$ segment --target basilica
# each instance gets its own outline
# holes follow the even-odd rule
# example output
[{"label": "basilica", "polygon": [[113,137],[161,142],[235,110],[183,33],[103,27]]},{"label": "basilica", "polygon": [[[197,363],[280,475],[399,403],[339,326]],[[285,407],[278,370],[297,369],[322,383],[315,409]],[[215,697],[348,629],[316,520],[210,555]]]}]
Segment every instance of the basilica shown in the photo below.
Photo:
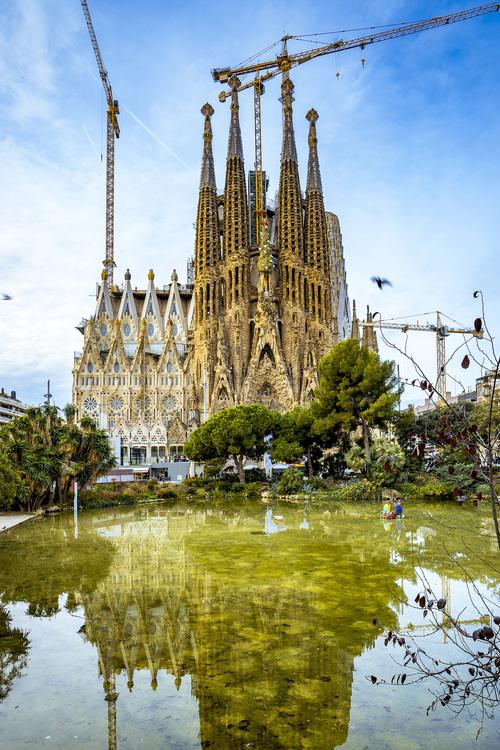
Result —
[{"label": "basilica", "polygon": [[313,108],[305,115],[309,123],[307,181],[304,195],[301,188],[293,122],[293,82],[286,77],[282,84],[283,129],[279,184],[275,202],[267,200],[265,175],[262,189],[263,225],[258,232],[255,172],[245,173],[236,78],[232,80],[231,108],[224,191],[217,190],[212,144],[212,106],[203,105],[203,141],[194,258],[189,262],[185,283],[173,269],[168,284],[159,284],[150,269],[146,288],[134,286],[128,269],[120,286],[110,285],[103,270],[93,315],[77,326],[83,335],[83,350],[75,354],[73,370],[73,400],[78,420],[89,415],[116,440],[122,464],[149,464],[182,454],[182,446],[190,432],[212,414],[230,405],[259,403],[281,411],[309,403],[317,386],[319,361],[337,341],[350,336],[358,321],[351,322],[341,232],[337,215],[325,210],[318,154],[317,113]]}]

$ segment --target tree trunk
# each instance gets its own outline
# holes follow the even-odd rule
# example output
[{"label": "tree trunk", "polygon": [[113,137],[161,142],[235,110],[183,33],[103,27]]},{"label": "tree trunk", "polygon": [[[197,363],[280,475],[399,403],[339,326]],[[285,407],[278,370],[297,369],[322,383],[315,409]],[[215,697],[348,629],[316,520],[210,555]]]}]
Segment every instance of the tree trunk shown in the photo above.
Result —
[{"label": "tree trunk", "polygon": [[366,469],[367,477],[370,478],[371,476],[371,460],[372,462],[371,454],[370,435],[368,425],[362,420],[362,429],[364,446],[366,463]]},{"label": "tree trunk", "polygon": [[497,545],[500,551],[500,529],[497,510],[497,499],[494,485],[493,468],[493,454],[490,445],[488,448],[488,480],[489,486],[491,507],[497,541]]},{"label": "tree trunk", "polygon": [[240,483],[245,485],[245,476],[243,468],[243,462],[244,458],[243,455],[233,455],[233,459],[235,463]]},{"label": "tree trunk", "polygon": [[313,474],[312,462],[311,455],[311,450],[309,446],[307,449],[308,475],[309,476],[307,477],[312,478]]}]

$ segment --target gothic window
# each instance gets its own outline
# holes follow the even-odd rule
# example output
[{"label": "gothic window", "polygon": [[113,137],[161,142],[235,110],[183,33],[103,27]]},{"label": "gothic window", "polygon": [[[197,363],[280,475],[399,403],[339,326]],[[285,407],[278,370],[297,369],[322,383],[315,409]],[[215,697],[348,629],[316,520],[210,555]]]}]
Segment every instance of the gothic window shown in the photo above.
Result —
[{"label": "gothic window", "polygon": [[221,388],[218,395],[218,401],[224,403],[228,402],[229,398],[228,399],[228,394],[226,388]]},{"label": "gothic window", "polygon": [[166,367],[167,372],[170,373],[173,371],[173,365],[171,361],[168,361]]},{"label": "gothic window", "polygon": [[176,337],[178,333],[178,328],[176,324],[173,324],[172,329],[172,333],[174,337]]},{"label": "gothic window", "polygon": [[177,315],[177,311],[176,304],[175,301],[172,306],[171,313],[173,315]]},{"label": "gothic window", "polygon": [[134,433],[133,437],[133,441],[136,442],[146,442],[147,439],[144,433],[141,428],[138,428]]},{"label": "gothic window", "polygon": [[206,288],[206,318],[210,318],[210,284],[207,283]]},{"label": "gothic window", "polygon": [[146,315],[153,315],[154,313],[153,308],[152,301],[150,298],[148,305],[146,313]]},{"label": "gothic window", "polygon": [[103,322],[100,327],[100,333],[102,337],[105,337],[107,333],[107,327]]},{"label": "gothic window", "polygon": [[147,332],[149,337],[153,337],[155,332],[155,328],[153,324],[151,323],[150,323],[147,328]]},{"label": "gothic window", "polygon": [[120,367],[118,362],[115,362],[113,368],[115,373],[118,373],[120,371]]},{"label": "gothic window", "polygon": [[89,396],[84,399],[83,404],[83,412],[85,416],[97,417],[99,412],[97,400],[94,398]]},{"label": "gothic window", "polygon": [[153,405],[152,401],[150,397],[146,396],[145,398],[140,397],[136,399],[135,403],[135,407],[136,415],[144,417],[145,421],[150,421],[152,417],[153,413]]},{"label": "gothic window", "polygon": [[178,404],[177,399],[174,395],[170,395],[163,398],[162,403],[162,415],[165,417],[172,418],[177,413],[178,409]]},{"label": "gothic window", "polygon": [[199,297],[199,301],[198,310],[199,308],[200,321],[202,321],[204,316],[204,306],[203,289],[200,289]]},{"label": "gothic window", "polygon": [[92,373],[94,368],[92,362],[88,362],[87,367],[87,371],[88,373]]},{"label": "gothic window", "polygon": [[[123,314],[123,315],[130,314],[130,312],[128,300],[127,300],[124,307]],[[129,335],[129,333],[126,333],[126,335]]]},{"label": "gothic window", "polygon": [[118,414],[123,412],[124,406],[124,402],[122,398],[117,396],[114,397],[110,399],[110,409],[114,414]]},{"label": "gothic window", "polygon": [[130,336],[131,331],[131,327],[130,326],[127,322],[124,326],[124,334],[126,337]]}]

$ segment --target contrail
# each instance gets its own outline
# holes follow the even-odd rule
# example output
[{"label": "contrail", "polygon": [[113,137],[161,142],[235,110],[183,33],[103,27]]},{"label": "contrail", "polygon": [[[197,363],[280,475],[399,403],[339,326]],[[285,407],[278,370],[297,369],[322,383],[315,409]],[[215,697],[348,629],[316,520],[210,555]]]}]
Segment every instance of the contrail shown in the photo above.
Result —
[{"label": "contrail", "polygon": [[82,124],[82,127],[90,143],[92,148],[95,152],[101,162],[102,160],[102,154],[99,154],[99,152],[93,140],[84,124]]},{"label": "contrail", "polygon": [[185,167],[192,172],[194,171],[190,165],[185,162],[166,144],[154,133],[133,113],[126,107],[123,107],[128,113],[139,125],[173,157],[181,164]]}]

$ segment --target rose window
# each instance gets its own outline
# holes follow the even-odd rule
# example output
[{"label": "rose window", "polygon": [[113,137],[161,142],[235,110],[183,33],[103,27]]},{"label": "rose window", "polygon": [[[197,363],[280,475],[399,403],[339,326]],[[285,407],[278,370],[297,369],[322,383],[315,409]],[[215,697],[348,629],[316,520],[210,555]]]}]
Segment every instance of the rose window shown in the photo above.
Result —
[{"label": "rose window", "polygon": [[122,398],[120,397],[113,397],[110,402],[110,408],[112,412],[116,414],[122,412],[124,407],[124,402]]},{"label": "rose window", "polygon": [[172,416],[176,413],[178,408],[177,399],[173,396],[166,396],[162,402],[162,411],[164,416]]},{"label": "rose window", "polygon": [[92,397],[86,397],[83,402],[83,411],[85,415],[97,417],[98,415],[98,404],[96,399]]}]

